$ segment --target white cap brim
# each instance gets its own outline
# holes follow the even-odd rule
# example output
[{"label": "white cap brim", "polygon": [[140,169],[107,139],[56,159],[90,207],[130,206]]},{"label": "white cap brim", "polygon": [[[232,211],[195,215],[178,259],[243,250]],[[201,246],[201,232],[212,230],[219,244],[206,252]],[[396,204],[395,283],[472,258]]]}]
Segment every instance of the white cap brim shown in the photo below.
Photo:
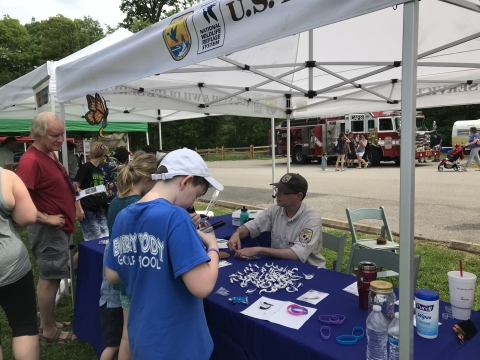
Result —
[{"label": "white cap brim", "polygon": [[223,185],[222,185],[212,177],[211,176],[209,177],[205,177],[205,181],[206,179],[208,183],[209,181],[210,186],[211,186],[220,191],[223,191],[224,189]]}]

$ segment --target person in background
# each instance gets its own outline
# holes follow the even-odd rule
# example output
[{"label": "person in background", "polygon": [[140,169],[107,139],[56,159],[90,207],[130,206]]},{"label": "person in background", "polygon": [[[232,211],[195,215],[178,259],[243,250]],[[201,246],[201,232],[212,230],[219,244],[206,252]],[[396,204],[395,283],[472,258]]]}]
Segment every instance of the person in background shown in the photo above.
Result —
[{"label": "person in background", "polygon": [[358,165],[357,169],[361,169],[363,165],[364,168],[368,167],[368,163],[363,159],[363,155],[365,154],[365,149],[368,143],[366,139],[364,133],[360,134],[359,138],[357,142],[357,146],[356,153]]},{"label": "person in background", "polygon": [[[438,134],[436,130],[433,130],[430,137],[430,148],[434,150],[437,149],[441,152],[442,146],[442,136],[439,134]],[[439,162],[440,160],[440,155],[437,156],[436,155],[432,161],[433,162]]]},{"label": "person in background", "polygon": [[477,140],[479,140],[480,136],[477,131],[477,127],[471,127],[470,129],[470,133],[468,141],[464,146],[470,149],[470,153],[466,163],[464,171],[467,171],[467,169],[471,164],[473,160],[474,158],[479,168],[480,168],[480,159],[478,154],[480,150],[479,144],[478,146],[477,144]]},{"label": "person in background", "polygon": [[[306,205],[303,201],[308,189],[308,184],[305,178],[295,173],[287,173],[276,183],[270,184],[276,187],[276,194],[277,204],[271,206],[265,210],[255,219],[250,221],[239,227],[231,237],[227,244],[230,250],[235,252],[235,257],[251,257],[259,254],[276,258],[287,259],[304,262],[320,267],[325,268],[325,260],[321,254],[322,246],[322,223],[321,218],[317,212]],[[259,247],[241,248],[241,239],[249,236],[254,238],[264,232],[271,232],[271,248]]]},{"label": "person in background", "polygon": [[[36,223],[37,210],[31,198],[27,189],[19,177],[14,173],[0,167],[0,294],[0,306],[4,311],[12,331],[12,345],[13,355],[15,359],[35,360],[39,359],[39,344],[37,322],[37,314],[34,281],[28,251],[23,243],[17,230],[17,226],[26,226]],[[0,340],[0,360],[3,358]]]},{"label": "person in background", "polygon": [[45,346],[68,343],[76,338],[72,332],[61,331],[71,324],[64,322],[58,322],[54,321],[55,299],[61,279],[69,277],[68,266],[68,247],[75,229],[75,199],[72,184],[65,169],[53,152],[61,150],[65,129],[62,121],[53,112],[42,112],[35,117],[31,124],[30,131],[34,142],[20,159],[16,172],[26,186],[37,209],[37,219],[36,224],[27,226],[28,237],[31,244],[31,249],[38,265],[39,277],[37,288],[38,305],[40,313],[41,327],[40,343]]},{"label": "person in background", "polygon": [[[109,237],[106,210],[107,202],[105,193],[93,193],[75,201],[76,217],[80,222],[84,241]],[[90,160],[84,164],[79,168],[73,183],[74,189],[78,192],[93,187],[104,185],[104,179],[103,172],[99,165],[106,160],[109,153],[108,146],[102,143],[95,142],[91,145],[90,154]],[[78,251],[74,257],[74,270],[78,265]]]},{"label": "person in background", "polygon": [[117,182],[118,170],[120,165],[128,163],[129,159],[129,151],[124,147],[117,147],[107,158],[105,162],[100,163],[99,167],[102,169],[104,177],[104,182],[106,189],[107,208],[108,210],[108,205],[117,195]]},{"label": "person in background", "polygon": [[78,160],[74,152],[75,148],[75,144],[72,142],[67,142],[67,146],[68,164],[68,168],[69,176],[72,182],[73,182],[74,179],[78,170]]},{"label": "person in background", "polygon": [[[211,177],[206,162],[195,152],[186,148],[171,152],[165,156],[152,179],[157,180],[153,188],[138,202],[127,207],[118,214],[112,230],[111,242],[105,263],[107,280],[111,283],[122,282],[131,301],[128,328],[131,352],[134,359],[209,359],[213,350],[213,344],[206,321],[202,299],[209,295],[213,289],[217,279],[220,256],[214,232],[204,233],[196,229],[186,209],[193,206],[195,199],[205,194],[210,184],[221,191],[224,187]],[[124,247],[120,245],[125,236],[131,239],[130,246]],[[123,258],[136,258],[135,266],[127,265]],[[189,339],[188,344],[179,345],[178,339]]]},{"label": "person in background", "polygon": [[326,171],[327,169],[328,160],[327,155],[329,155],[325,152],[322,154],[320,168],[321,166],[322,171]]},{"label": "person in background", "polygon": [[144,151],[146,153],[156,155],[157,151],[155,147],[152,145],[146,145],[142,147],[142,151]]},{"label": "person in background", "polygon": [[0,148],[0,167],[10,170],[14,170],[14,155],[13,151],[15,150],[17,145],[17,141],[15,137],[7,137],[2,144]]},{"label": "person in background", "polygon": [[[115,359],[117,355],[119,360],[124,360],[131,359],[130,349],[128,339],[127,323],[130,304],[130,299],[126,294],[125,288],[121,283],[114,286],[108,283],[105,276],[105,265],[103,271],[103,278],[100,291],[100,310],[102,333],[104,344],[106,347],[101,356],[100,360],[104,360]],[[111,201],[108,213],[108,226],[110,235],[118,213],[129,205],[135,203],[151,189],[155,183],[150,176],[155,173],[158,165],[158,162],[153,154],[148,154],[142,151],[138,151],[134,156],[133,160],[127,165],[120,165],[117,179],[118,195]],[[106,247],[104,253],[104,263],[110,245],[110,241]]]},{"label": "person in background", "polygon": [[[350,142],[346,135],[342,132],[337,140],[337,157],[335,171],[345,171],[344,166],[345,156],[347,147]],[[340,170],[338,169],[339,161],[341,166]]]},{"label": "person in background", "polygon": [[356,157],[355,148],[355,140],[354,136],[352,132],[351,131],[348,135],[348,140],[350,141],[347,145],[347,167],[349,168],[353,168],[354,166],[354,161]]}]

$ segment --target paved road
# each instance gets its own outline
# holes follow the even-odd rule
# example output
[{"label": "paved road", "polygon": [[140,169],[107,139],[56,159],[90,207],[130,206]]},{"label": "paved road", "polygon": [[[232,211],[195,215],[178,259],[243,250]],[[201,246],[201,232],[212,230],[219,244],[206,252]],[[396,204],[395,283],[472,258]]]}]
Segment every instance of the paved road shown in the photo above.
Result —
[{"label": "paved road", "polygon": [[[415,168],[415,235],[445,241],[458,240],[480,243],[479,204],[476,197],[480,176],[472,167],[468,172],[460,173],[445,169],[442,173],[437,171],[437,163],[417,164]],[[399,209],[400,177],[399,168],[392,163],[386,163],[376,168],[364,169],[348,169],[344,172],[335,172],[333,167],[329,166],[326,172],[322,172],[317,162],[306,165],[291,165],[291,171],[301,173],[309,182],[309,190],[305,202],[320,213],[323,217],[346,221],[345,211],[347,207],[352,209],[384,206],[392,230],[399,232]],[[272,177],[271,160],[246,160],[240,161],[208,162],[208,165],[213,176],[225,186],[225,190],[218,196],[221,200],[267,207],[272,202],[272,191],[270,185]],[[276,176],[277,182],[286,171],[286,159],[276,160]],[[211,189],[204,197],[207,201],[211,196]],[[371,225],[380,225],[374,221]]]}]

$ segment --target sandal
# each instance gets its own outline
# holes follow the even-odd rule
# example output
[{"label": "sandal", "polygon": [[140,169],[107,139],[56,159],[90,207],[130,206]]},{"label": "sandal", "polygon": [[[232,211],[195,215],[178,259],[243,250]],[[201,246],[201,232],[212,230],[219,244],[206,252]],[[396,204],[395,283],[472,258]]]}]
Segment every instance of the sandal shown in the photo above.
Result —
[{"label": "sandal", "polygon": [[73,331],[68,332],[68,334],[66,338],[60,338],[62,331],[61,329],[57,329],[57,330],[53,338],[48,338],[44,336],[41,333],[39,336],[40,345],[45,347],[48,346],[62,345],[67,344],[77,339],[72,339],[73,333]]},{"label": "sandal", "polygon": [[[70,326],[71,326],[71,323],[69,322],[64,322],[66,321],[57,322],[56,320],[56,323],[58,323],[62,326],[60,327],[56,327],[57,329],[64,330]],[[39,327],[39,334],[43,334],[43,328],[41,327]]]}]

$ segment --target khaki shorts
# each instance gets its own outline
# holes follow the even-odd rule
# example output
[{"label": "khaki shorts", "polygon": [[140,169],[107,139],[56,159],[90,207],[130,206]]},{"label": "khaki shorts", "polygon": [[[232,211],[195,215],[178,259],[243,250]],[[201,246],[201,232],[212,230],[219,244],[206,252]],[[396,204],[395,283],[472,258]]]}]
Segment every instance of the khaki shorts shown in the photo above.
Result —
[{"label": "khaki shorts", "polygon": [[39,278],[47,280],[68,278],[68,261],[69,257],[68,252],[69,241],[71,236],[60,230],[48,225],[35,224],[27,227],[27,231],[33,254],[37,263],[39,271]]}]

